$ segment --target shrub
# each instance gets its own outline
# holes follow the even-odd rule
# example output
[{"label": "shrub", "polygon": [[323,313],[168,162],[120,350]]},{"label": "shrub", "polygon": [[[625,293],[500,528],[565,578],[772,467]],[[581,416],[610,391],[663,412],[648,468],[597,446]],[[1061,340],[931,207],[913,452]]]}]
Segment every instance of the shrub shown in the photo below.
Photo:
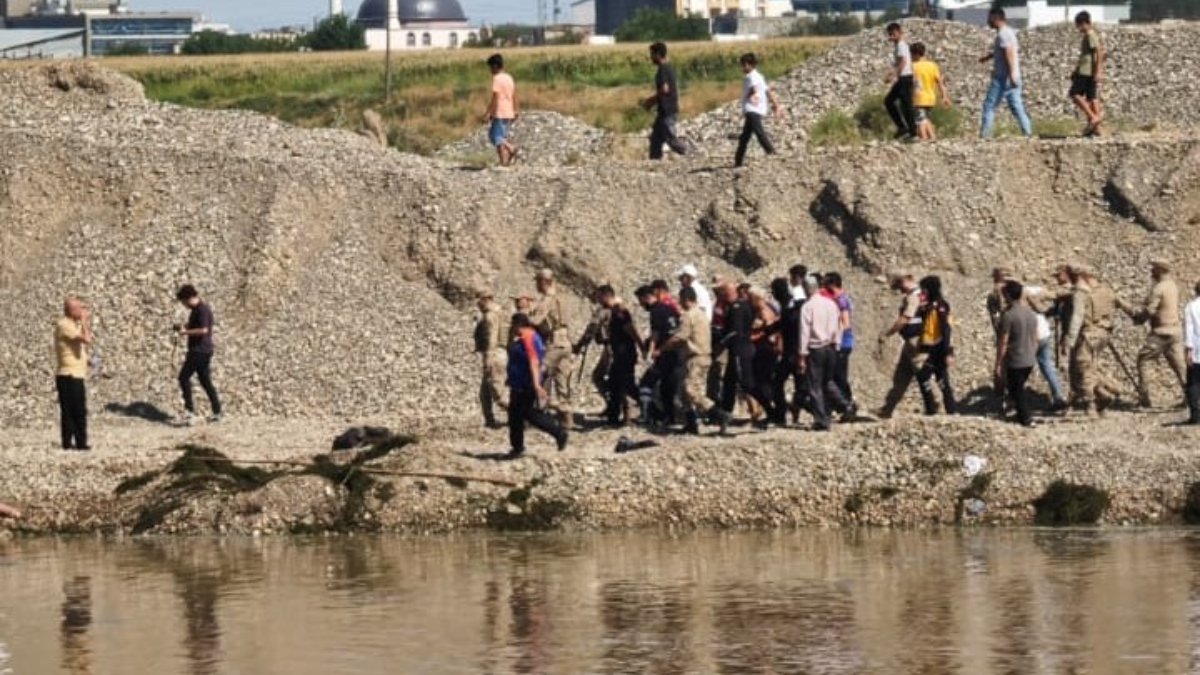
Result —
[{"label": "shrub", "polygon": [[616,40],[622,42],[637,42],[706,40],[710,39],[708,21],[698,17],[681,17],[669,10],[641,7],[635,11],[632,17],[617,29],[615,36]]},{"label": "shrub", "polygon": [[857,145],[863,141],[858,125],[854,118],[842,110],[831,110],[818,120],[809,132],[809,140],[812,144],[821,146],[828,145]]},{"label": "shrub", "polygon": [[1108,507],[1111,500],[1109,494],[1105,491],[1091,486],[1074,484],[1059,480],[1049,485],[1043,495],[1033,502],[1035,509],[1035,524],[1045,526],[1089,525],[1097,523]]},{"label": "shrub", "polygon": [[350,20],[346,15],[340,14],[321,21],[313,31],[304,37],[304,45],[315,51],[339,51],[366,50],[365,31],[364,27]]}]

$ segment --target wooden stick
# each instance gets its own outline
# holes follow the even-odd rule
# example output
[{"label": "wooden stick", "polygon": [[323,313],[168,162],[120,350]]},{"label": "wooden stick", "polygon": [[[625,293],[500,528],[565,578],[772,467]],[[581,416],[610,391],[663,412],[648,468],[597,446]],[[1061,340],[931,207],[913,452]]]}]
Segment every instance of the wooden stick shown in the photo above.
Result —
[{"label": "wooden stick", "polygon": [[[517,487],[521,484],[506,480],[487,477],[431,472],[414,472],[394,471],[358,466],[354,470],[369,474],[401,477],[428,478],[486,483],[509,487]],[[215,458],[202,458],[202,461],[211,462],[225,462],[252,465],[281,465],[307,468],[315,466],[311,463],[292,460],[278,460]]]}]

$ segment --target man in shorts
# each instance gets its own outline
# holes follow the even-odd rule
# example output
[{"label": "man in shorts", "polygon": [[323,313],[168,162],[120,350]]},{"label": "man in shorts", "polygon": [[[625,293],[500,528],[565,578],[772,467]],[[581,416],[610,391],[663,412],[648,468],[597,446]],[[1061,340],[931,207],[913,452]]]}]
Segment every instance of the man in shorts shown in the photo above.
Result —
[{"label": "man in shorts", "polygon": [[935,140],[936,132],[931,116],[932,110],[938,103],[939,97],[943,106],[948,108],[951,104],[939,66],[934,62],[926,57],[927,50],[923,43],[918,42],[911,45],[915,86],[913,102],[916,109],[917,137],[922,140]]},{"label": "man in shorts", "polygon": [[1089,12],[1081,11],[1075,16],[1074,23],[1082,38],[1077,65],[1071,77],[1072,83],[1068,95],[1074,103],[1084,114],[1088,121],[1083,136],[1098,136],[1103,119],[1103,113],[1099,96],[1099,88],[1102,81],[1105,58],[1104,47],[1100,36],[1093,26]]},{"label": "man in shorts", "polygon": [[510,139],[511,126],[519,116],[519,107],[513,78],[505,71],[504,60],[501,54],[494,54],[487,59],[487,64],[492,74],[492,97],[484,117],[485,122],[489,125],[489,142],[497,149],[500,165],[506,167],[511,165],[518,155],[518,150]]}]

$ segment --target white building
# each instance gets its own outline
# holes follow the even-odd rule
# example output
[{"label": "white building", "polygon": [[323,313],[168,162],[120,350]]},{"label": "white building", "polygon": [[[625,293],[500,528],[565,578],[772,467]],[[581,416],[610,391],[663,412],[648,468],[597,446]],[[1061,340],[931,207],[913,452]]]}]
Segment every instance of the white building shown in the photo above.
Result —
[{"label": "white building", "polygon": [[794,11],[791,0],[677,0],[677,12],[684,16],[688,15],[697,16],[708,19],[718,16],[732,15],[755,18],[762,17],[780,17]]},{"label": "white building", "polygon": [[594,28],[596,21],[596,0],[574,0],[569,7],[569,21],[571,25],[579,27]]},{"label": "white building", "polygon": [[366,28],[365,35],[368,49],[378,51],[386,48],[390,30],[392,49],[413,49],[458,48],[478,37],[478,31],[470,26],[464,11],[457,0],[390,0],[396,4],[396,14],[389,22],[388,0],[364,0],[358,11],[356,22]]},{"label": "white building", "polygon": [[[1090,4],[1086,2],[1050,5],[1049,0],[1028,0],[1024,5],[1005,8],[1006,16],[1010,24],[1019,28],[1031,28],[1059,23],[1069,23],[1073,21],[1076,14],[1082,11],[1089,12],[1094,23],[1103,24],[1113,24],[1129,20],[1131,15],[1131,3],[1117,4]],[[978,25],[985,25],[991,2],[943,0],[939,4],[939,10],[945,15],[952,11],[952,19]]]}]

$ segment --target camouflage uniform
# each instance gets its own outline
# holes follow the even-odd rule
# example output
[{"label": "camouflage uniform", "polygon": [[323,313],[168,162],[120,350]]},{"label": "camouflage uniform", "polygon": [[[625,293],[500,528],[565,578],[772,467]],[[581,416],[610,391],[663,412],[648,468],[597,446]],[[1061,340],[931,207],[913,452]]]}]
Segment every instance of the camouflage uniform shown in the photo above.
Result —
[{"label": "camouflage uniform", "polygon": [[555,289],[552,285],[533,305],[529,314],[531,321],[546,343],[545,367],[548,384],[549,398],[548,407],[558,412],[567,428],[571,425],[573,411],[572,406],[573,395],[571,379],[575,367],[570,339],[567,332],[567,325],[561,299],[557,294]]},{"label": "camouflage uniform", "polygon": [[1152,361],[1165,357],[1181,388],[1185,386],[1187,374],[1179,309],[1180,303],[1180,289],[1169,272],[1165,269],[1141,305],[1133,306],[1119,301],[1120,307],[1138,323],[1148,322],[1150,328],[1137,359],[1138,381],[1140,405],[1148,408],[1152,403],[1149,394],[1149,367]]},{"label": "camouflage uniform", "polygon": [[1068,332],[1068,343],[1071,347],[1071,374],[1073,383],[1078,381],[1080,388],[1078,402],[1085,404],[1089,414],[1097,413],[1112,403],[1117,390],[1114,384],[1100,373],[1097,363],[1100,355],[1107,349],[1110,342],[1116,303],[1115,295],[1110,287],[1096,280],[1092,279],[1077,282],[1072,299],[1072,312]]},{"label": "camouflage uniform", "polygon": [[474,330],[475,352],[481,356],[481,381],[479,393],[479,399],[486,424],[490,426],[497,426],[494,412],[495,405],[506,410],[508,403],[506,382],[507,354],[506,350],[509,342],[509,325],[500,309],[494,302],[490,302],[482,311]]}]

